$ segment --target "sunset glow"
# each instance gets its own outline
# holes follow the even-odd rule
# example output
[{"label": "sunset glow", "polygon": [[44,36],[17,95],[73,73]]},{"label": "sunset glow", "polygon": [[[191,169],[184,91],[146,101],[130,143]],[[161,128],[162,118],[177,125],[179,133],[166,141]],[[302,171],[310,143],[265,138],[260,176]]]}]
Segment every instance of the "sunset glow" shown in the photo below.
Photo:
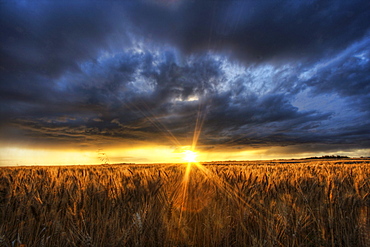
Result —
[{"label": "sunset glow", "polygon": [[189,150],[185,150],[183,153],[183,158],[185,161],[193,163],[193,162],[197,162],[197,156],[198,156],[196,152]]}]

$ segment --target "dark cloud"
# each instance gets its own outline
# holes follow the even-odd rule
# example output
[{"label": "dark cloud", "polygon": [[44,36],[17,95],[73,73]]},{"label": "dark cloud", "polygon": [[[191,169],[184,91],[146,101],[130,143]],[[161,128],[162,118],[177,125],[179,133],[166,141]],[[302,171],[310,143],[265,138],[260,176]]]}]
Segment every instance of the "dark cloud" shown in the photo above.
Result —
[{"label": "dark cloud", "polygon": [[346,98],[348,103],[362,111],[369,112],[370,100],[369,96],[370,94],[370,62],[369,58],[370,52],[369,48],[370,42],[369,37],[360,42],[357,42],[345,50],[323,62],[317,62],[307,74],[307,80],[304,82],[312,89],[313,93],[320,94],[334,92]]},{"label": "dark cloud", "polygon": [[[205,135],[208,135],[208,144],[242,145],[255,146],[287,145],[297,143],[303,143],[308,141],[307,137],[311,136],[310,131],[316,129],[320,122],[330,118],[331,113],[321,113],[317,111],[299,111],[297,107],[292,106],[288,101],[288,97],[283,95],[269,95],[258,97],[255,95],[250,95],[236,101],[231,101],[229,95],[225,95],[223,98],[219,98],[217,103],[212,104],[215,106],[207,117]],[[315,140],[316,143],[324,140]]]},{"label": "dark cloud", "polygon": [[113,20],[109,18],[109,13],[105,11],[106,7],[79,1],[79,2],[60,3],[58,2],[24,3],[25,5],[14,2],[2,3],[1,14],[1,33],[2,53],[1,66],[3,70],[19,73],[26,73],[28,72],[51,76],[57,76],[68,70],[78,69],[78,62],[87,59],[94,58],[101,49],[107,48],[107,38],[113,33],[112,24]]},{"label": "dark cloud", "polygon": [[176,145],[174,137],[185,146],[191,143],[195,126],[202,124],[202,130],[198,144],[207,147],[233,147],[237,148],[300,145],[322,145],[353,148],[369,148],[370,100],[369,23],[370,4],[365,1],[194,1],[187,0],[168,2],[148,1],[100,2],[83,1],[63,3],[55,2],[27,3],[15,2],[1,3],[0,31],[1,35],[0,88],[1,138],[13,144],[28,140],[34,143],[91,147],[135,142]]},{"label": "dark cloud", "polygon": [[345,47],[355,40],[362,38],[369,30],[368,23],[370,16],[370,4],[363,1],[303,1],[216,1],[182,1],[182,5],[174,10],[174,9],[139,1],[132,5],[128,12],[129,17],[142,35],[149,35],[158,41],[165,40],[180,46],[186,52],[200,51],[206,49],[221,51],[230,51],[237,57],[254,61],[263,61],[282,56],[301,58],[315,57],[319,54],[326,53],[330,54],[334,51]]}]

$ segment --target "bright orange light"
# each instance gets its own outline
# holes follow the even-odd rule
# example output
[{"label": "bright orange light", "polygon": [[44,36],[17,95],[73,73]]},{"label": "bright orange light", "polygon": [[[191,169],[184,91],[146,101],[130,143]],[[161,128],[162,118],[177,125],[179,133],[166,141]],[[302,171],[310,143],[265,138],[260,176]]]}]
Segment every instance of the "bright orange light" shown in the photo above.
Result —
[{"label": "bright orange light", "polygon": [[186,150],[182,152],[183,156],[183,160],[188,161],[186,162],[192,163],[197,162],[196,160],[197,156],[198,156],[196,152],[190,150]]}]

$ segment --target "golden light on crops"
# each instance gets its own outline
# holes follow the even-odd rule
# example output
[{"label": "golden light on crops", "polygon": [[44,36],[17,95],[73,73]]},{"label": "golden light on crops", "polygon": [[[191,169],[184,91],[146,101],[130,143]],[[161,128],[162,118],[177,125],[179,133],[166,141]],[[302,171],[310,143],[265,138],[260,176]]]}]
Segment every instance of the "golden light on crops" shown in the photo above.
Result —
[{"label": "golden light on crops", "polygon": [[190,150],[186,150],[182,152],[183,156],[183,160],[190,163],[194,163],[197,162],[197,158],[198,154],[195,152]]}]

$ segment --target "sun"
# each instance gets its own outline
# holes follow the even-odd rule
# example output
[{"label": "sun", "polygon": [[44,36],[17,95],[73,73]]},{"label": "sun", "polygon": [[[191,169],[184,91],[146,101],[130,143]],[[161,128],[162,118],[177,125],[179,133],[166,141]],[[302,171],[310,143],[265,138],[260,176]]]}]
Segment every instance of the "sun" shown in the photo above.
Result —
[{"label": "sun", "polygon": [[193,163],[198,161],[196,159],[198,155],[196,152],[190,150],[186,150],[182,152],[183,156],[183,160],[188,161],[186,162]]}]

